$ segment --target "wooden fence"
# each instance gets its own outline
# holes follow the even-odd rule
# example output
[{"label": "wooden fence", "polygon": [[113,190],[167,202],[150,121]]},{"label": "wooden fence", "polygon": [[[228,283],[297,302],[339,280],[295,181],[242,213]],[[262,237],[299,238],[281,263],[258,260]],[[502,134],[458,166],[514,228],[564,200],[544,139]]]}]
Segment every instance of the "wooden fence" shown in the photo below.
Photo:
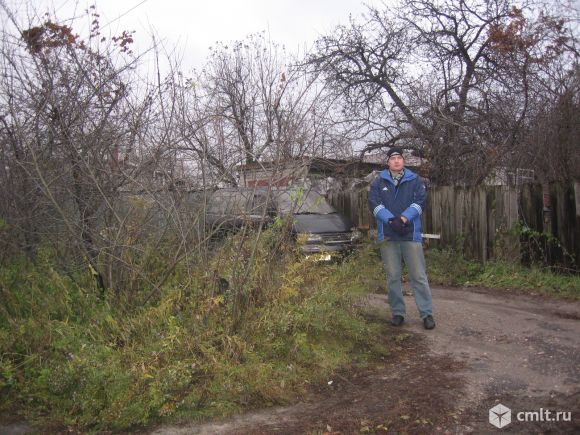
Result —
[{"label": "wooden fence", "polygon": [[[440,247],[456,249],[467,257],[485,261],[489,259],[540,259],[552,265],[556,264],[580,270],[580,182],[563,184],[543,185],[458,187],[450,186],[429,188],[428,207],[423,215],[424,233],[440,234],[441,238],[437,243]],[[329,193],[329,200],[339,210],[351,218],[358,227],[365,229],[376,228],[375,220],[367,204],[368,189]]]}]

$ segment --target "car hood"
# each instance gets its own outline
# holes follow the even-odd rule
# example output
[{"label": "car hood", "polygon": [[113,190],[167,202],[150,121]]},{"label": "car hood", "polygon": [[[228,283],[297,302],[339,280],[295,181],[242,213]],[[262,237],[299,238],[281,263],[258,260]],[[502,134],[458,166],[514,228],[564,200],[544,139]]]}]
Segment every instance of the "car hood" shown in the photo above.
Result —
[{"label": "car hood", "polygon": [[318,234],[323,233],[346,232],[350,231],[353,225],[349,219],[337,213],[333,213],[329,214],[294,214],[294,228],[297,233],[309,233]]}]

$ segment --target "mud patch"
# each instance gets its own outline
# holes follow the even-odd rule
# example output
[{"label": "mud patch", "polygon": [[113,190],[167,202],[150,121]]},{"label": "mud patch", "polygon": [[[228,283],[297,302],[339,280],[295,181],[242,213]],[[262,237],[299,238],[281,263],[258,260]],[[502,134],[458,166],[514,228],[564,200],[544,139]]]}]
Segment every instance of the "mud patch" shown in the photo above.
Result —
[{"label": "mud patch", "polygon": [[553,312],[554,315],[563,319],[578,320],[580,320],[580,314],[571,312]]},{"label": "mud patch", "polygon": [[528,363],[530,367],[539,373],[549,376],[558,375],[565,378],[569,383],[576,383],[580,377],[580,352],[576,349],[565,344],[559,343],[549,337],[531,336],[526,340],[534,347],[535,351]]}]

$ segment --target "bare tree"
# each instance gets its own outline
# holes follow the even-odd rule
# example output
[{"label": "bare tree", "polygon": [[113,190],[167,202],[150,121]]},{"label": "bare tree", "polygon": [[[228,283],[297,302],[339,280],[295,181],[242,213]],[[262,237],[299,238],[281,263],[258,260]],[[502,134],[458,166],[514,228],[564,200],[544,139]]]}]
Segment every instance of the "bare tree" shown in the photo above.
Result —
[{"label": "bare tree", "polygon": [[259,35],[253,35],[246,40],[235,42],[230,46],[220,43],[214,48],[204,69],[182,87],[185,118],[181,124],[190,131],[183,131],[183,139],[187,148],[208,159],[222,173],[237,165],[267,160],[274,161],[286,158],[320,154],[323,141],[327,109],[321,97],[322,87],[315,77],[306,75],[303,70],[293,67],[290,59],[281,47]]},{"label": "bare tree", "polygon": [[[102,36],[95,8],[85,11],[93,26],[84,38],[74,32],[74,21],[60,21],[52,15],[37,17],[21,26],[15,17],[2,34],[2,68],[0,100],[0,217],[14,236],[10,244],[16,254],[22,248],[33,258],[40,247],[49,247],[58,265],[75,277],[78,270],[91,273],[101,296],[115,296],[131,303],[145,303],[155,296],[177,269],[184,270],[206,261],[214,229],[205,226],[204,217],[210,190],[221,183],[237,184],[236,166],[245,161],[301,154],[313,149],[320,128],[313,115],[317,95],[306,78],[283,69],[283,64],[263,41],[255,41],[254,52],[228,57],[217,52],[210,62],[224,62],[224,80],[234,79],[224,88],[220,77],[204,73],[192,79],[184,78],[175,59],[168,58],[169,67],[164,74],[159,66],[164,47],[153,47],[157,66],[153,80],[143,77],[138,58],[130,52],[133,35],[129,31],[113,37]],[[252,255],[240,257],[240,266],[247,272],[252,266]],[[261,232],[257,233],[248,252],[254,252]],[[235,68],[248,74],[235,82]],[[10,16],[10,12],[2,2],[1,7]],[[249,274],[239,273],[241,281]]]},{"label": "bare tree", "polygon": [[374,140],[363,152],[399,144],[419,151],[429,159],[428,175],[437,183],[455,182],[480,183],[499,162],[498,157],[513,149],[519,139],[529,107],[530,77],[535,75],[539,64],[553,62],[571,49],[566,44],[572,37],[558,20],[545,14],[535,18],[525,16],[524,10],[515,8],[506,0],[493,0],[482,2],[462,0],[458,1],[404,0],[395,9],[369,7],[363,23],[351,21],[350,25],[338,27],[334,33],[318,40],[316,52],[309,58],[309,65],[316,71],[322,72],[337,92],[343,95],[348,108],[352,113],[351,120],[374,135]]},{"label": "bare tree", "polygon": [[[121,283],[113,277],[118,265],[129,266],[121,247],[126,240],[127,219],[119,214],[119,200],[122,192],[139,178],[139,174],[160,161],[138,162],[127,158],[141,140],[151,101],[147,94],[141,95],[131,92],[137,59],[131,54],[132,33],[127,32],[108,38],[100,34],[98,15],[93,7],[86,14],[93,19],[90,33],[85,39],[76,34],[71,26],[47,15],[23,30],[16,19],[12,19],[12,29],[5,29],[2,35],[1,121],[3,217],[22,234],[24,246],[32,256],[39,244],[51,243],[65,267],[69,269],[84,265],[89,268],[101,293],[107,288],[120,289]],[[3,3],[4,12],[12,16]]]},{"label": "bare tree", "polygon": [[546,93],[531,108],[530,115],[520,141],[516,145],[512,157],[512,166],[534,170],[535,177],[538,181],[545,182],[580,179],[580,70],[578,66],[559,82],[561,86],[558,92],[552,95]]}]

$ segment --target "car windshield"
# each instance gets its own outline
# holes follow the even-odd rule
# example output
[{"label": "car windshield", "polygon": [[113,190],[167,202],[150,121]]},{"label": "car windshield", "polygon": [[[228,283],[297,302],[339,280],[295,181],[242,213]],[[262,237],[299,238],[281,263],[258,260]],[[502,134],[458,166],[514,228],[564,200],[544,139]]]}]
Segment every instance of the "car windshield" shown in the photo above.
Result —
[{"label": "car windshield", "polygon": [[279,213],[284,214],[329,214],[336,213],[336,211],[326,200],[320,193],[310,190],[311,191],[295,190],[282,190],[273,192]]}]

